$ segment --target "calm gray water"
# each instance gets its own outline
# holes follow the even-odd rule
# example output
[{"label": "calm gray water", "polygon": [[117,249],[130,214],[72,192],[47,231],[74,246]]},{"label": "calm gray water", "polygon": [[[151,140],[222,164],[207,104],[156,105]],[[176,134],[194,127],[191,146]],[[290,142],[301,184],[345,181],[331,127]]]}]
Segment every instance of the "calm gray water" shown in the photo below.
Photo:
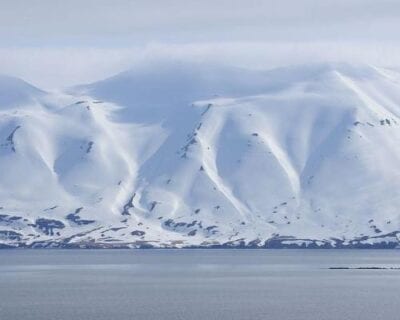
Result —
[{"label": "calm gray water", "polygon": [[243,319],[312,320],[337,319],[356,320],[396,319],[400,318],[400,270],[328,270],[329,267],[345,266],[354,267],[376,266],[381,267],[400,267],[400,250],[336,250],[135,250],[0,250],[0,319],[15,320],[86,320],[153,319],[172,320],[213,319],[224,320]]}]

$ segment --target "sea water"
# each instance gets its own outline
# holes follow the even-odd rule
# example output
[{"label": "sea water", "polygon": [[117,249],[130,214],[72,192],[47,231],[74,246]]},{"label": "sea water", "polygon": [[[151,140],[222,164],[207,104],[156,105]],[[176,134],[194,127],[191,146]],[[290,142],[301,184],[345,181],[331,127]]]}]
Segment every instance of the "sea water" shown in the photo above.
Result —
[{"label": "sea water", "polygon": [[400,318],[400,269],[329,269],[333,267],[358,268],[370,267],[391,268],[400,267],[400,250],[240,250],[236,249],[190,250],[152,250],[0,250],[0,320],[111,320],[140,319],[184,320],[201,319],[212,320],[257,319],[290,320],[331,320],[344,319],[349,320],[396,319]]}]

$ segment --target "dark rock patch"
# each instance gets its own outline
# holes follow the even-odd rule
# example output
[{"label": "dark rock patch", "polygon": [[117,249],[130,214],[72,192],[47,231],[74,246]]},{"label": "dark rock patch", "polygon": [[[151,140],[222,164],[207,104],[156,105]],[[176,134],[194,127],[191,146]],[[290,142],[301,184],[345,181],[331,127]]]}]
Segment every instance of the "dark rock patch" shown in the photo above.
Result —
[{"label": "dark rock patch", "polygon": [[145,235],[145,232],[143,231],[137,230],[133,230],[135,231],[131,232],[131,235],[136,236],[141,236]]},{"label": "dark rock patch", "polygon": [[53,236],[54,234],[54,229],[64,229],[65,227],[64,223],[58,220],[42,218],[40,218],[35,221],[35,225],[34,226],[36,227],[44,233],[44,234]]},{"label": "dark rock patch", "polygon": [[136,193],[134,193],[130,198],[126,204],[124,205],[123,210],[121,214],[124,215],[130,215],[129,210],[132,208],[134,208],[133,201],[133,200],[136,195]]},{"label": "dark rock patch", "polygon": [[5,240],[20,241],[22,237],[22,234],[18,233],[14,231],[8,230],[0,230],[0,239]]},{"label": "dark rock patch", "polygon": [[78,225],[86,225],[91,224],[95,222],[95,220],[91,220],[81,219],[81,217],[79,215],[80,211],[84,208],[82,206],[81,208],[77,208],[74,213],[68,214],[66,217],[66,219]]}]

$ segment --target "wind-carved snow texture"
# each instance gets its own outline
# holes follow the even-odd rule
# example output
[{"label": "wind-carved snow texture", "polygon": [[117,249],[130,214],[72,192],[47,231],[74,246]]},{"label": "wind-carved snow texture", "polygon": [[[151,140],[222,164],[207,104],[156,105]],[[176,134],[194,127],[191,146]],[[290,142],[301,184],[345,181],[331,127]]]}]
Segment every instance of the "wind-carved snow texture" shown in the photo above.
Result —
[{"label": "wind-carved snow texture", "polygon": [[365,65],[327,64],[298,66],[265,71],[251,71],[214,65],[170,62],[131,70],[102,81],[72,89],[67,93],[46,93],[20,80],[8,77],[0,78],[0,247],[266,247],[271,248],[294,247],[397,247],[400,239],[400,169],[400,75],[394,71]]}]

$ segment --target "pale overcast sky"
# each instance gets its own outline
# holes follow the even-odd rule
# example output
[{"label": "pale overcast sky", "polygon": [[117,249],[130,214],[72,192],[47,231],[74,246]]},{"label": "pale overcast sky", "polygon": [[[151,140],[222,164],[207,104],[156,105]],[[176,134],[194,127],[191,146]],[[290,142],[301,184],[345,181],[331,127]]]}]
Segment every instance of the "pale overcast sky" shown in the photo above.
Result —
[{"label": "pale overcast sky", "polygon": [[198,0],[130,0],[0,0],[0,73],[16,75],[43,87],[65,86],[105,77],[146,59],[171,58],[222,61],[250,67],[270,67],[292,63],[311,62],[317,60],[338,60],[359,61],[381,65],[400,65],[400,0]]}]

